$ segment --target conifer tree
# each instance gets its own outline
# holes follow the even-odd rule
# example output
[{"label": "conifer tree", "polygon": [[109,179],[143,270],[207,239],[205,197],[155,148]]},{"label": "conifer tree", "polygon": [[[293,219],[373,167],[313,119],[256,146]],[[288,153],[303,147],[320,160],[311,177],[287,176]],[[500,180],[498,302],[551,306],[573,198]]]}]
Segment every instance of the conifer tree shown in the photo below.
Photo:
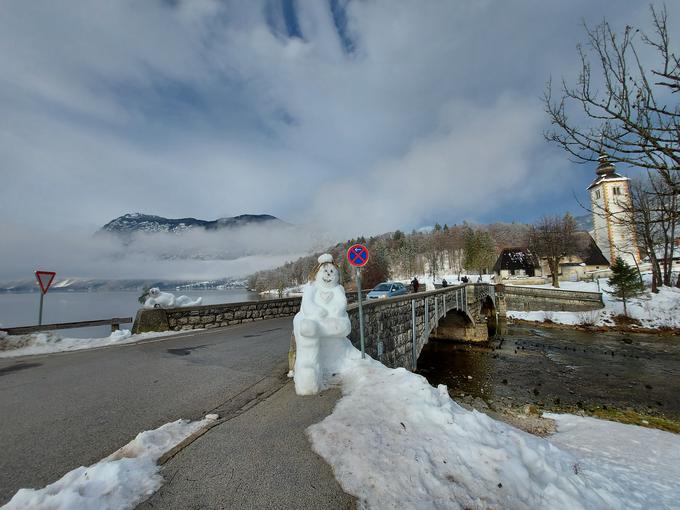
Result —
[{"label": "conifer tree", "polygon": [[615,262],[611,267],[612,275],[608,282],[612,289],[609,293],[623,301],[624,309],[624,315],[628,317],[627,308],[627,300],[634,297],[638,296],[643,293],[644,288],[637,270],[629,265],[621,258],[617,258]]}]

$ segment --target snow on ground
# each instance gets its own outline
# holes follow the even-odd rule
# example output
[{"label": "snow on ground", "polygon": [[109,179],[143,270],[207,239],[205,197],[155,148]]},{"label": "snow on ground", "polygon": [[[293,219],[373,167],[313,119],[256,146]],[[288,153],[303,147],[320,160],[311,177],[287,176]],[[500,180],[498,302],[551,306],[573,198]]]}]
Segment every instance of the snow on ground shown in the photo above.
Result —
[{"label": "snow on ground", "polygon": [[2,510],[28,509],[37,510],[121,510],[133,508],[159,489],[163,482],[156,462],[165,453],[195,432],[209,424],[213,420],[207,418],[196,422],[180,420],[166,424],[157,429],[140,433],[135,439],[108,457],[88,467],[80,467],[71,471],[55,482],[41,489],[20,489]]},{"label": "snow on ground", "polygon": [[79,350],[105,346],[127,344],[150,338],[177,334],[177,332],[154,332],[132,335],[130,330],[120,330],[111,333],[109,337],[97,338],[75,338],[61,337],[58,333],[50,331],[23,335],[10,335],[0,332],[0,358],[4,358]]},{"label": "snow on ground", "polygon": [[302,284],[297,286],[283,288],[280,293],[279,290],[275,289],[266,290],[259,293],[260,296],[272,299],[280,298],[293,297],[297,297],[302,295]]},{"label": "snow on ground", "polygon": [[[648,292],[641,297],[628,300],[628,314],[631,318],[639,320],[643,328],[680,328],[680,288],[672,287],[661,287],[658,295]],[[623,303],[607,292],[611,290],[607,283],[607,279],[600,279],[600,286],[605,306],[603,310],[588,312],[536,312],[508,311],[508,316],[512,318],[542,322],[547,319],[559,324],[578,325],[610,326],[614,324],[612,317],[623,314]],[[560,290],[598,292],[597,282],[560,282]],[[534,288],[554,288],[550,285],[528,285]]]},{"label": "snow on ground", "polygon": [[586,471],[606,469],[612,478],[624,484],[628,490],[646,495],[646,508],[677,508],[680,503],[680,492],[677,487],[680,474],[680,436],[669,432],[597,419],[566,414],[552,414],[546,413],[542,416],[556,420],[558,432],[550,438],[550,442],[580,458],[579,466]]},{"label": "snow on ground", "polygon": [[680,478],[680,464],[677,460],[680,436],[606,422],[583,421],[561,416],[556,417],[563,431],[550,439],[535,437],[476,411],[467,411],[450,398],[445,386],[431,387],[425,379],[402,368],[389,369],[371,359],[352,361],[342,373],[343,395],[330,416],[307,429],[314,450],[330,464],[343,489],[359,498],[361,507],[376,509],[524,509],[529,508],[576,509],[672,508],[680,499],[680,485],[668,482]]}]

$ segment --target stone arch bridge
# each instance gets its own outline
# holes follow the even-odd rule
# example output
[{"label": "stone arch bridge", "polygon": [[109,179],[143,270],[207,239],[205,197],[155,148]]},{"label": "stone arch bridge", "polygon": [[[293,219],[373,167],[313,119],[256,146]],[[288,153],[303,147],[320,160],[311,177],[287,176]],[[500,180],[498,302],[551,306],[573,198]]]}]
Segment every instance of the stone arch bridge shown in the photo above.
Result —
[{"label": "stone arch bridge", "polygon": [[[506,322],[506,309],[502,286],[481,283],[463,285],[391,298],[365,301],[363,305],[365,329],[365,346],[367,354],[390,367],[402,367],[412,370],[416,368],[419,354],[430,338],[470,341],[485,341],[497,333],[502,333]],[[355,345],[359,345],[359,323],[358,306],[354,304],[347,307],[352,326],[350,338]]]}]

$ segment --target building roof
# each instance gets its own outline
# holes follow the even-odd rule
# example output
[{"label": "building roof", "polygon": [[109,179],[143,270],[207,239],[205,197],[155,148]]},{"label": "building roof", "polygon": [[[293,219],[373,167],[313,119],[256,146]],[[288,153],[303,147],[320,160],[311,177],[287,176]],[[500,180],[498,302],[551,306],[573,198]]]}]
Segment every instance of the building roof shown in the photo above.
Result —
[{"label": "building roof", "polygon": [[608,159],[607,155],[603,153],[598,158],[599,163],[596,172],[597,176],[593,182],[588,186],[587,190],[589,190],[605,181],[628,180],[628,178],[616,172],[613,164]]},{"label": "building roof", "polygon": [[610,264],[608,260],[597,245],[592,237],[588,232],[582,231],[574,232],[575,241],[574,246],[574,255],[579,256],[586,265],[605,266],[609,266]]},{"label": "building roof", "polygon": [[526,270],[538,267],[538,261],[534,254],[527,248],[516,247],[514,248],[507,248],[503,249],[496,262],[493,268],[494,272],[499,272],[502,270],[517,270],[522,269]]}]

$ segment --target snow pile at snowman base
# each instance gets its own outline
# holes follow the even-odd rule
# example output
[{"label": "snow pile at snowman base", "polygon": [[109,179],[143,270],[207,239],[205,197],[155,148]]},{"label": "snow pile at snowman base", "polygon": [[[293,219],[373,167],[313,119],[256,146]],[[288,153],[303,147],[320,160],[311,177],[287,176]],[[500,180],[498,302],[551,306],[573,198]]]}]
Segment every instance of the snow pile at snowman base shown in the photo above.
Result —
[{"label": "snow pile at snowman base", "polygon": [[[556,509],[671,508],[680,498],[680,487],[676,484],[656,485],[651,481],[657,476],[624,455],[619,459],[605,451],[600,455],[595,444],[587,462],[567,451],[568,439],[557,447],[549,440],[530,435],[476,411],[467,411],[450,398],[445,386],[431,387],[425,378],[402,369],[388,369],[373,359],[349,359],[341,375],[343,396],[330,416],[307,429],[314,450],[332,466],[336,477],[345,491],[356,496],[365,508],[442,509],[511,509],[544,508]],[[667,461],[657,464],[656,471],[672,469],[663,476],[671,480],[680,475],[680,436],[628,425],[612,424],[616,426],[656,433],[654,455],[643,467],[652,468],[664,455]],[[626,449],[625,441],[616,435],[618,428],[605,437],[614,449]],[[651,479],[647,486],[632,482],[643,478]],[[625,440],[634,441],[636,432]]]},{"label": "snow pile at snowman base", "polygon": [[80,467],[69,472],[59,480],[41,489],[20,489],[2,510],[30,509],[37,510],[115,510],[132,509],[160,488],[163,482],[156,462],[163,454],[197,431],[206,426],[211,420],[207,418],[197,422],[179,420],[164,425],[157,429],[140,433],[135,439],[108,457],[88,467]]}]

